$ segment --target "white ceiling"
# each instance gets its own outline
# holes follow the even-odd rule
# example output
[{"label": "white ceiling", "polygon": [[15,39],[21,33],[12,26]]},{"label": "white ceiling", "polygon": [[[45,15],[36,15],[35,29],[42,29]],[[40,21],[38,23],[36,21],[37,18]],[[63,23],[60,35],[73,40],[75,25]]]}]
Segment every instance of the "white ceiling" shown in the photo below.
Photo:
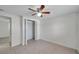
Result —
[{"label": "white ceiling", "polygon": [[[40,7],[36,5],[0,5],[0,9],[3,9],[4,11],[4,12],[17,15],[30,17],[35,18],[41,18],[36,16],[31,16],[32,12],[33,11],[29,11],[28,8],[32,8],[35,9]],[[76,12],[78,12],[79,8],[79,6],[77,5],[46,5],[46,8],[44,10],[52,12],[50,14],[43,17],[43,18],[48,17],[53,17],[66,14]]]}]

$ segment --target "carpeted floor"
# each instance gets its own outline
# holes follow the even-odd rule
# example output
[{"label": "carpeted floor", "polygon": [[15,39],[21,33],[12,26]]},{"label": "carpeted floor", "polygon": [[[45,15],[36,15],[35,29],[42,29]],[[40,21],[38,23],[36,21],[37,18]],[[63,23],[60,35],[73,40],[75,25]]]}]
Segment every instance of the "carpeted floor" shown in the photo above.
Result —
[{"label": "carpeted floor", "polygon": [[0,49],[0,53],[3,54],[76,54],[76,50],[69,48],[65,47],[52,43],[42,40],[28,40],[28,42],[27,46],[20,46],[22,45],[11,48],[8,48]]}]

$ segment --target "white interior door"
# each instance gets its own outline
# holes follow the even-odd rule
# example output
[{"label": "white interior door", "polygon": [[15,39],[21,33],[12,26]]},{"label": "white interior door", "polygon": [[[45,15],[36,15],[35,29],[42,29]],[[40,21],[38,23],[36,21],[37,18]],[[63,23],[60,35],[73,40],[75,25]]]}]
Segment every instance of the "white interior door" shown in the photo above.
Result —
[{"label": "white interior door", "polygon": [[33,22],[31,21],[27,21],[27,30],[28,36],[27,34],[28,38],[27,40],[33,39]]}]

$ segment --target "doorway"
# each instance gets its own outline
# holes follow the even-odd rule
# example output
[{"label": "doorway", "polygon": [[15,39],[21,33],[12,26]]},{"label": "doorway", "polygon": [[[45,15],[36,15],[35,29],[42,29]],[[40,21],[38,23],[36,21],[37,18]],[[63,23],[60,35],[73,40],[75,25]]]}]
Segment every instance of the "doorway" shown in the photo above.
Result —
[{"label": "doorway", "polygon": [[35,21],[31,20],[27,20],[27,40],[35,40]]},{"label": "doorway", "polygon": [[0,16],[0,48],[10,47],[11,45],[11,18],[3,16]]},{"label": "doorway", "polygon": [[[28,42],[26,41],[32,40],[33,41],[41,39],[40,38],[40,21],[36,19],[29,19],[25,17],[23,17],[22,24],[22,44],[23,46],[28,44]],[[32,29],[28,31],[28,30],[30,26],[28,24],[30,21],[32,25],[31,26]],[[28,38],[28,34],[31,30],[32,31],[31,34],[30,33]]]}]

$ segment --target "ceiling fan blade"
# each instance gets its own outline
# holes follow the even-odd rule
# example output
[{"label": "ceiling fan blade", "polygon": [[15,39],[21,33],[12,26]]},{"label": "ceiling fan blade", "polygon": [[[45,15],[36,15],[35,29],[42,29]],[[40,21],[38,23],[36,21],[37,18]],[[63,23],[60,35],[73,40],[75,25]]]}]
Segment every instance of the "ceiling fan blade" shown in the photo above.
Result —
[{"label": "ceiling fan blade", "polygon": [[37,8],[37,12],[40,12],[40,10],[41,9]]},{"label": "ceiling fan blade", "polygon": [[29,8],[28,9],[34,12],[36,12],[36,10]]},{"label": "ceiling fan blade", "polygon": [[46,7],[44,5],[41,5],[40,9],[41,11]]},{"label": "ceiling fan blade", "polygon": [[32,16],[36,15],[38,13],[33,13]]},{"label": "ceiling fan blade", "polygon": [[50,14],[50,12],[42,12],[42,14]]}]

